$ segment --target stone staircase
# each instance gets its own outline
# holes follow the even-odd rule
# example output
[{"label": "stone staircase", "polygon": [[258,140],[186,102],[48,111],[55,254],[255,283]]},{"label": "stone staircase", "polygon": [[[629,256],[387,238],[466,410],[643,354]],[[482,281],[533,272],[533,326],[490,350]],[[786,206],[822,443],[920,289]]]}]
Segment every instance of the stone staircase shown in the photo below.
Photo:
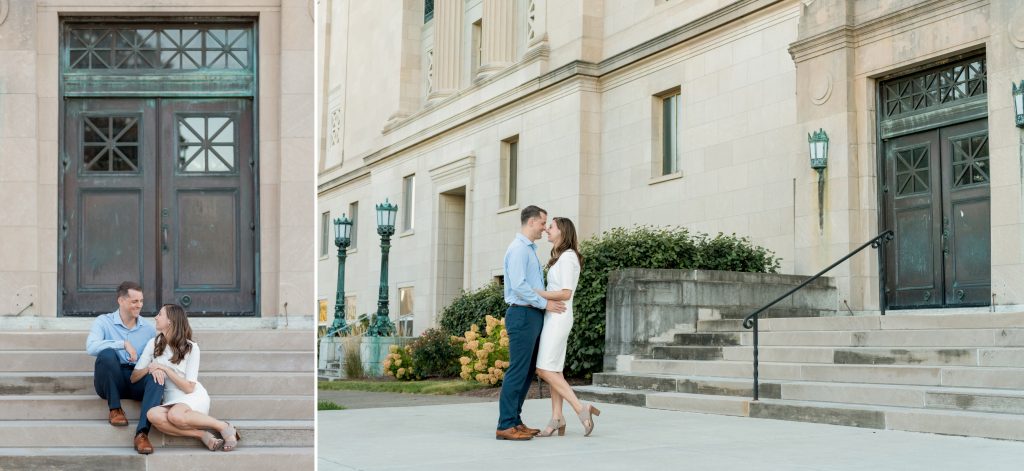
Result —
[{"label": "stone staircase", "polygon": [[90,319],[51,320],[47,329],[0,329],[0,470],[27,469],[111,469],[136,470],[191,469],[313,469],[315,461],[314,444],[314,345],[311,327],[284,329],[259,319],[192,319],[194,335],[202,350],[200,380],[212,396],[211,415],[232,422],[243,436],[238,449],[231,452],[208,452],[197,440],[166,436],[155,429],[149,435],[156,451],[151,456],[138,455],[131,446],[139,413],[139,402],[126,400],[122,403],[131,424],[127,427],[113,427],[107,423],[107,403],[95,394],[92,378],[94,358],[83,352]]},{"label": "stone staircase", "polygon": [[589,400],[629,404],[651,408],[875,428],[1016,440],[1024,440],[1024,313],[970,313],[910,315],[890,311],[888,316],[863,316],[763,319],[760,323],[760,401],[752,402],[752,334],[735,319],[699,320],[696,333],[675,334],[673,343],[652,347],[650,355],[619,358],[618,370],[595,374],[592,386],[575,387],[578,395]]}]

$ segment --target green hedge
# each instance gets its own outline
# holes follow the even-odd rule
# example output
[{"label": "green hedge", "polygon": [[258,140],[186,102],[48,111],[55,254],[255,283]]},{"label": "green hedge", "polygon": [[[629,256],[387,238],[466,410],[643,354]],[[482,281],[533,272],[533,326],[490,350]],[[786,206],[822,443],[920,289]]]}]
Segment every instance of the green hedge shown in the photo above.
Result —
[{"label": "green hedge", "polygon": [[470,292],[464,292],[442,311],[440,326],[446,334],[461,337],[475,324],[479,326],[486,325],[485,316],[491,315],[499,319],[503,318],[508,307],[504,300],[503,287],[494,281],[480,289]]},{"label": "green hedge", "polygon": [[704,233],[692,233],[684,228],[662,228],[641,226],[630,229],[615,228],[581,243],[580,251],[584,259],[584,264],[573,301],[574,323],[568,342],[565,375],[573,377],[589,377],[595,372],[600,372],[603,364],[605,336],[605,312],[608,275],[611,271],[624,268],[725,270],[749,272],[775,273],[779,266],[779,259],[769,250],[752,244],[748,238],[719,234],[711,239]]},{"label": "green hedge", "polygon": [[[606,296],[608,275],[612,270],[625,268],[722,270],[746,272],[775,273],[779,266],[779,260],[771,251],[753,244],[748,238],[719,234],[715,237],[681,228],[660,228],[648,226],[630,228],[615,228],[582,242],[579,249],[584,258],[584,264],[573,301],[574,323],[568,342],[565,375],[572,377],[589,377],[592,373],[601,371],[604,353]],[[462,336],[472,324],[483,325],[486,314],[502,318],[507,307],[503,299],[503,287],[493,283],[476,291],[465,292],[443,311],[440,323],[445,332],[451,335]]]}]

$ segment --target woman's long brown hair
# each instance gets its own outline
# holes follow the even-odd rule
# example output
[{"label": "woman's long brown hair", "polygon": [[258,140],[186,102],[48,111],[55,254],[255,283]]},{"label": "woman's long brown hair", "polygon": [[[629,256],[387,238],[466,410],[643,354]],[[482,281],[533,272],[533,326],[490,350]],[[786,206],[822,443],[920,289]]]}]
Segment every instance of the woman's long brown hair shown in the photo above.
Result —
[{"label": "woman's long brown hair", "polygon": [[561,234],[561,239],[551,252],[551,257],[546,268],[551,268],[562,254],[568,249],[572,249],[577,256],[581,269],[583,264],[583,258],[579,251],[577,234],[573,222],[567,218],[556,217],[552,220],[558,228]]},{"label": "woman's long brown hair", "polygon": [[177,364],[181,362],[184,358],[191,350],[191,345],[189,342],[192,338],[192,331],[185,311],[181,306],[174,304],[165,304],[162,307],[170,323],[169,327],[169,339],[165,337],[164,333],[158,334],[155,339],[154,354],[155,358],[163,354],[165,347],[170,346],[172,354],[171,363]]}]

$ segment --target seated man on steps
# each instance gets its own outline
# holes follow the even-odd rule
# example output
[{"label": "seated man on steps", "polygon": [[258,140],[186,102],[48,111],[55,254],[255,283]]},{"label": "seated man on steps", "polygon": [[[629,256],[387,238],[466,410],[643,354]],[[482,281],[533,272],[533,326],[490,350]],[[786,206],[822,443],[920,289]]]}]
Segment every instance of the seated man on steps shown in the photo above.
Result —
[{"label": "seated man on steps", "polygon": [[141,400],[141,412],[134,440],[135,450],[142,455],[154,452],[148,436],[150,425],[146,417],[150,408],[160,405],[164,390],[163,381],[157,382],[151,374],[135,383],[130,382],[131,374],[138,359],[139,352],[156,334],[154,326],[140,317],[143,301],[142,287],[135,282],[125,281],[118,287],[117,296],[118,309],[113,312],[96,317],[86,341],[86,353],[97,357],[95,362],[94,383],[97,394],[109,402],[109,422],[115,426],[128,426],[128,421],[121,406],[121,398]]}]

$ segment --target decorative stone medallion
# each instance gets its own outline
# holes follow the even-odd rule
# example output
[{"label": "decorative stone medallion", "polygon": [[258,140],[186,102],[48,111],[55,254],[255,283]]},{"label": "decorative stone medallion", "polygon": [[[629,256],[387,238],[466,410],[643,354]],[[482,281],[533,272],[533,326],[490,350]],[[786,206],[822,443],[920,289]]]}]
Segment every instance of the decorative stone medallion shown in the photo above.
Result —
[{"label": "decorative stone medallion", "polygon": [[816,105],[821,105],[829,100],[833,87],[833,80],[831,74],[827,72],[825,72],[812,78],[812,82],[810,88],[810,93],[811,101]]},{"label": "decorative stone medallion", "polygon": [[1018,8],[1009,21],[1007,29],[1010,40],[1013,45],[1018,48],[1024,49],[1024,10]]}]

